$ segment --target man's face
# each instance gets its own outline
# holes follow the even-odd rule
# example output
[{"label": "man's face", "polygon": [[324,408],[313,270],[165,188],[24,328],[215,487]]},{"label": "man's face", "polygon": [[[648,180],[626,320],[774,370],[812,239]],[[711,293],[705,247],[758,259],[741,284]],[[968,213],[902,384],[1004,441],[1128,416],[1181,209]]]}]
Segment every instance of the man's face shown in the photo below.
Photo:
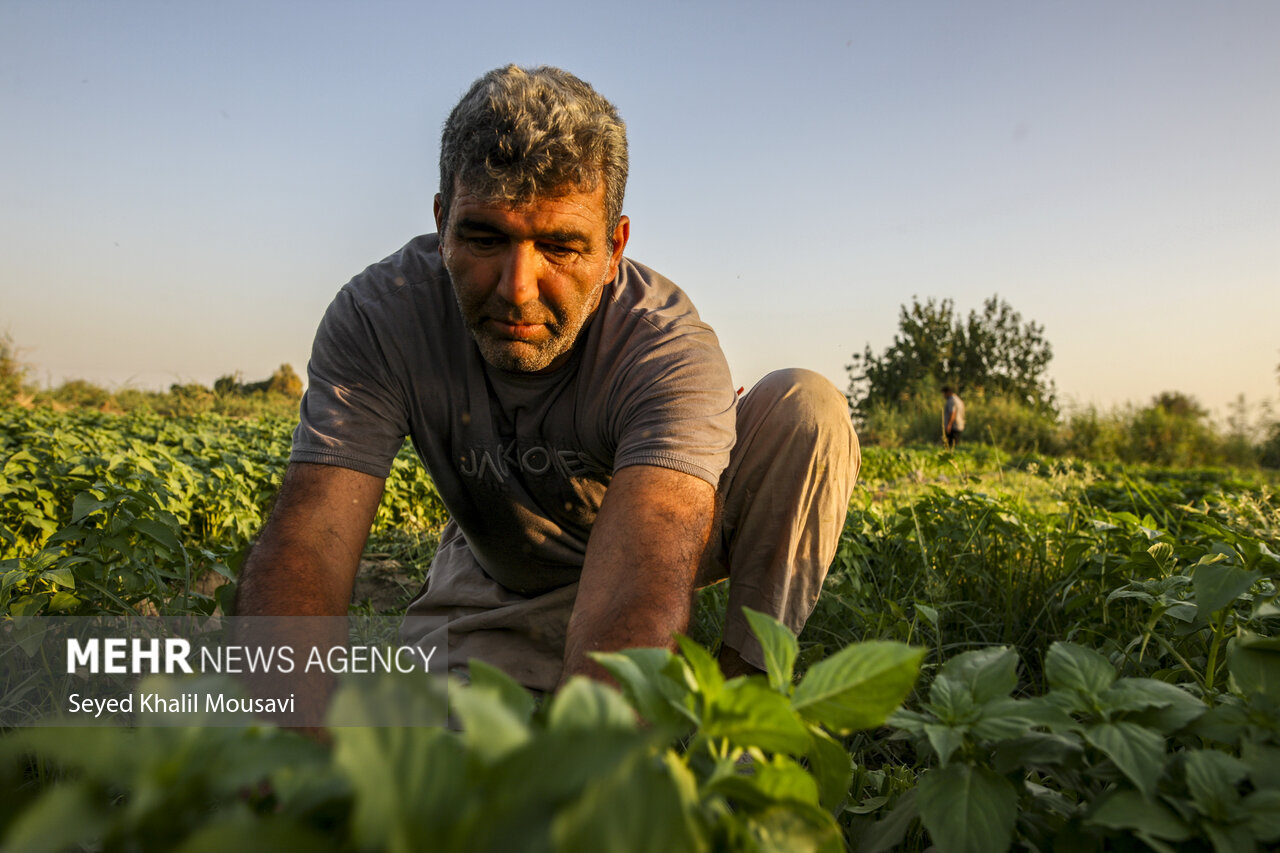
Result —
[{"label": "man's face", "polygon": [[603,285],[615,277],[629,233],[629,221],[623,216],[611,234],[605,222],[603,181],[592,191],[573,191],[516,205],[475,197],[460,183],[445,222],[439,196],[434,204],[437,229],[442,234],[441,253],[454,287],[460,311],[484,358],[492,365],[508,371],[535,373],[554,369],[564,364],[585,322],[599,304]]}]

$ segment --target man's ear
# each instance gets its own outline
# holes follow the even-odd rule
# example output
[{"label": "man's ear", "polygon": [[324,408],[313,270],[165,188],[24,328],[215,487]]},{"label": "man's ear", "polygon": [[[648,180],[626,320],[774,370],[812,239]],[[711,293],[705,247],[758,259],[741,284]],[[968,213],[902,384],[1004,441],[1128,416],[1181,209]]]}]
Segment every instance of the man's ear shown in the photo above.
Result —
[{"label": "man's ear", "polygon": [[433,206],[433,213],[435,221],[437,234],[443,235],[445,222],[445,212],[442,201],[442,195],[438,193],[434,195]]},{"label": "man's ear", "polygon": [[619,218],[618,223],[613,232],[611,239],[611,254],[609,270],[607,281],[613,280],[616,276],[625,247],[629,239],[629,218],[624,215]]}]

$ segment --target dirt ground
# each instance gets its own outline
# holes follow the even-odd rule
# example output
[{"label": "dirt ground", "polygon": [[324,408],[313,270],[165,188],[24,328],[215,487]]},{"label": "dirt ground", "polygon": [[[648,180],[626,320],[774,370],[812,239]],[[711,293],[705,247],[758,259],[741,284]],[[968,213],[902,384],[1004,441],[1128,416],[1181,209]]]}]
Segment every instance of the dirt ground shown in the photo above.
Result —
[{"label": "dirt ground", "polygon": [[419,571],[394,559],[362,560],[355,582],[352,603],[358,605],[368,600],[375,611],[382,613],[402,613],[409,602],[420,590],[422,583],[414,578],[420,575]]}]

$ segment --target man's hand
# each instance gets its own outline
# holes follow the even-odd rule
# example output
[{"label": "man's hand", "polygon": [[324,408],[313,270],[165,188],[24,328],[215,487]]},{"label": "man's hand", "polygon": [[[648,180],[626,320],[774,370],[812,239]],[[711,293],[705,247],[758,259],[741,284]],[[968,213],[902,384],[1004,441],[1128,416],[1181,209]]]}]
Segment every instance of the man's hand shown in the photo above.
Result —
[{"label": "man's hand", "polygon": [[673,634],[687,629],[696,575],[709,541],[715,508],[715,490],[709,483],[686,473],[652,466],[639,465],[623,468],[614,475],[591,533],[577,597],[568,628],[563,681],[578,673],[605,680],[608,674],[587,656],[589,652],[636,647],[671,647]]}]

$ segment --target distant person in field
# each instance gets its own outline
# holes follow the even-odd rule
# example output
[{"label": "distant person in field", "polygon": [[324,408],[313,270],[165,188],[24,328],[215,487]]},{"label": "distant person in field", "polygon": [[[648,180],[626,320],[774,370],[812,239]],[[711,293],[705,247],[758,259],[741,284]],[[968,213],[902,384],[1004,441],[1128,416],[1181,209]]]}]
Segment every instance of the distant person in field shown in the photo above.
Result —
[{"label": "distant person in field", "polygon": [[965,427],[965,407],[963,401],[951,386],[945,386],[941,389],[944,396],[944,403],[942,419],[945,445],[949,448],[954,448],[958,443]]},{"label": "distant person in field", "polygon": [[[861,459],[843,395],[827,379],[806,370],[776,371],[739,396],[716,337],[680,288],[624,254],[631,224],[622,211],[628,168],[626,130],[614,107],[584,82],[560,69],[507,66],[478,79],[452,111],[443,130],[434,234],[419,236],[342,287],[318,327],[289,466],[277,502],[243,570],[236,607],[241,615],[346,614],[361,553],[394,457],[407,436],[429,472],[450,514],[424,588],[408,607],[400,631],[405,642],[421,641],[434,624],[447,619],[450,663],[482,658],[534,689],[551,690],[574,674],[606,677],[588,652],[671,645],[673,633],[687,630],[694,590],[728,576],[731,588],[719,662],[728,675],[764,668],[764,657],[741,612],[743,605],[771,614],[799,633],[815,603],[839,537]],[[688,235],[714,252],[705,224]]]}]

